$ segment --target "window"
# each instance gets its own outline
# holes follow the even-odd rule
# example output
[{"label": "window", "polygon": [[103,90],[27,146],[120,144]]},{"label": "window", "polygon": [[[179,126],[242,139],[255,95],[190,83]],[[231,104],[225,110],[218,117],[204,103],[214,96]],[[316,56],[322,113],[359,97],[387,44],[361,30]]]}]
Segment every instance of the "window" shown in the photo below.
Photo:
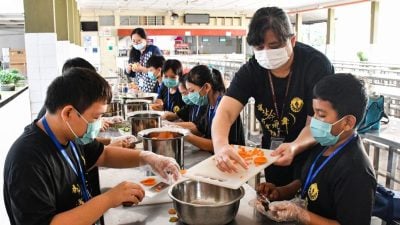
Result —
[{"label": "window", "polygon": [[115,20],[114,16],[100,16],[99,19],[99,25],[102,26],[115,26]]}]

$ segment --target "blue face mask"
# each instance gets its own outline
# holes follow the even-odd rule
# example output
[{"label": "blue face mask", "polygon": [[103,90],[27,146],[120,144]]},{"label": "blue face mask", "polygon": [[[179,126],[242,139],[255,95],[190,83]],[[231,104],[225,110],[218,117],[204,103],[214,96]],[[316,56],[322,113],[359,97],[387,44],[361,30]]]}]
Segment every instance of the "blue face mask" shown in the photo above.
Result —
[{"label": "blue face mask", "polygon": [[190,101],[189,96],[187,95],[182,95],[182,101],[187,105],[193,105],[194,103]]},{"label": "blue face mask", "polygon": [[200,93],[199,93],[204,86],[197,92],[192,92],[188,94],[188,97],[190,101],[199,106],[203,106],[208,104],[208,99],[207,95],[201,96]]},{"label": "blue face mask", "polygon": [[78,111],[76,111],[79,115],[86,123],[87,125],[87,129],[85,133],[82,137],[78,137],[71,127],[67,121],[66,122],[69,128],[74,135],[75,137],[75,141],[76,143],[81,145],[85,145],[92,142],[97,136],[99,134],[102,124],[101,120],[99,119],[94,122],[89,123]]},{"label": "blue face mask", "polygon": [[163,78],[163,83],[166,87],[170,88],[174,88],[178,86],[179,82],[177,79],[165,78]]},{"label": "blue face mask", "polygon": [[137,44],[134,44],[133,46],[135,49],[141,51],[139,50],[144,50],[142,49],[146,46],[145,43],[141,43]]},{"label": "blue face mask", "polygon": [[154,81],[158,79],[157,78],[153,72],[152,71],[148,71],[148,73],[147,74],[150,79]]},{"label": "blue face mask", "polygon": [[315,140],[323,146],[330,146],[335,145],[338,141],[340,136],[344,131],[344,130],[339,134],[336,136],[331,134],[331,132],[332,126],[339,122],[339,121],[343,119],[343,118],[339,120],[332,124],[328,123],[318,120],[313,117],[312,117],[310,125],[312,136],[313,136]]}]

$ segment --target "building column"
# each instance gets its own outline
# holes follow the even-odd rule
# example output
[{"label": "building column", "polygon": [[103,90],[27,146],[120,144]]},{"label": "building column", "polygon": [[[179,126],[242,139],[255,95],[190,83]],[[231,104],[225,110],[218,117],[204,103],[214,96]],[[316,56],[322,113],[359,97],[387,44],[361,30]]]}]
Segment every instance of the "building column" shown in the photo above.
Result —
[{"label": "building column", "polygon": [[335,53],[334,55],[335,33],[335,12],[334,8],[329,8],[328,11],[327,29],[326,42],[326,48],[325,53],[330,59],[334,59]]},{"label": "building column", "polygon": [[38,0],[34,1],[28,0],[24,0],[25,24],[25,47],[27,63],[27,74],[29,87],[31,115],[33,120],[43,105],[46,95],[47,88],[53,79],[58,75],[56,46],[57,42],[55,10],[54,0]]},{"label": "building column", "polygon": [[297,40],[301,42],[303,40],[302,27],[302,15],[301,13],[297,13],[296,15],[295,30],[297,38]]},{"label": "building column", "polygon": [[378,40],[378,32],[379,26],[378,28],[379,18],[379,1],[372,1],[371,4],[371,12],[370,31],[370,44],[369,55],[368,57],[370,61],[375,61],[376,57],[375,56],[380,53],[378,53],[378,46],[377,48]]}]

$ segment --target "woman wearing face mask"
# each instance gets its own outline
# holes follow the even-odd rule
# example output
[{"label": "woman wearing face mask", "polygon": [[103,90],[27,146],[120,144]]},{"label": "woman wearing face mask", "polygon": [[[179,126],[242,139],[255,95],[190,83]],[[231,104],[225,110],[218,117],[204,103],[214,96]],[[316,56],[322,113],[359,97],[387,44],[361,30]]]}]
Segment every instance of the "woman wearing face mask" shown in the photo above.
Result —
[{"label": "woman wearing face mask", "polygon": [[162,83],[162,72],[161,72],[164,62],[165,64],[165,58],[162,56],[158,55],[154,55],[150,57],[146,64],[148,72],[147,73],[148,76],[152,81],[156,81],[155,85],[152,91],[154,93],[158,93],[160,90]]},{"label": "woman wearing face mask", "polygon": [[156,82],[147,76],[147,71],[146,64],[149,58],[153,55],[162,55],[160,50],[156,45],[148,44],[147,40],[147,36],[143,28],[136,28],[131,32],[132,44],[133,46],[129,54],[128,65],[125,72],[129,79],[134,78],[134,82],[139,86],[139,89],[143,92],[152,92]]},{"label": "woman wearing face mask", "polygon": [[163,75],[162,81],[162,85],[158,93],[158,96],[155,102],[151,107],[154,110],[161,110],[173,112],[175,113],[179,111],[186,104],[182,100],[181,94],[177,88],[179,83],[179,77],[182,76],[182,65],[179,60],[171,59],[165,62],[161,71]]},{"label": "woman wearing face mask", "polygon": [[163,119],[170,121],[174,121],[179,120],[173,124],[188,129],[192,132],[197,132],[197,127],[196,127],[199,123],[201,119],[206,112],[207,108],[207,105],[199,106],[190,101],[189,97],[189,93],[186,87],[186,82],[188,75],[184,74],[179,78],[179,82],[178,89],[182,96],[182,100],[185,104],[180,111],[175,113],[171,112],[164,112]]},{"label": "woman wearing face mask", "polygon": [[287,14],[282,9],[275,7],[265,7],[256,11],[250,23],[247,39],[248,44],[253,47],[254,55],[248,62],[239,69],[231,83],[227,94],[221,101],[213,126],[213,140],[216,151],[216,159],[218,168],[223,171],[233,171],[237,170],[231,159],[238,162],[242,167],[247,168],[247,164],[229,146],[227,129],[233,122],[252,96],[255,100],[255,116],[261,124],[263,133],[262,142],[262,148],[275,149],[274,155],[281,156],[276,163],[265,171],[267,181],[280,185],[285,185],[293,180],[294,166],[303,163],[307,153],[296,156],[295,163],[291,164],[293,157],[316,143],[312,137],[308,125],[313,114],[312,105],[312,89],[315,83],[328,74],[334,74],[334,68],[326,56],[312,47],[296,41],[296,37]]},{"label": "woman wearing face mask", "polygon": [[[189,91],[188,98],[193,104],[200,106],[207,106],[206,112],[196,126],[197,130],[187,137],[187,141],[203,150],[210,151],[214,150],[211,138],[211,124],[215,121],[214,117],[223,95],[225,94],[225,86],[220,72],[215,69],[210,70],[206,65],[198,65],[191,69],[188,75],[186,83],[187,90]],[[229,144],[235,144],[244,145],[244,137],[243,128],[239,116],[229,129]]]}]

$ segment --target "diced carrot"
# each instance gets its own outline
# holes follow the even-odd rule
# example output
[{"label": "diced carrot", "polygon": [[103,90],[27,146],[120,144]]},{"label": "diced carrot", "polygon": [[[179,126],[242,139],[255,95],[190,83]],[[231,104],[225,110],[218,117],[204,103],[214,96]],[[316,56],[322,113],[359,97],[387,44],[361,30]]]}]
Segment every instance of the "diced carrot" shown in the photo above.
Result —
[{"label": "diced carrot", "polygon": [[263,156],[259,156],[254,159],[254,163],[257,165],[258,163],[258,165],[265,164],[267,162],[267,158]]},{"label": "diced carrot", "polygon": [[148,186],[152,186],[156,184],[156,179],[154,178],[147,178],[145,179],[141,181],[140,181],[143,185]]}]

